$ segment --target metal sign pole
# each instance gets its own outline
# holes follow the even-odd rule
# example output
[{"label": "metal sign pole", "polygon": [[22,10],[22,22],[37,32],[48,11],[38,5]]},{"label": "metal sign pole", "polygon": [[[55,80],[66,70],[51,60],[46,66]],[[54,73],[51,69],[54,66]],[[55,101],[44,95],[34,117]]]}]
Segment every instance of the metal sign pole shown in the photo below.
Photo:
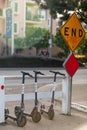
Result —
[{"label": "metal sign pole", "polygon": [[62,88],[63,86],[62,90],[63,92],[62,105],[62,110],[63,114],[71,115],[71,104],[72,90],[72,78],[73,77],[69,76],[68,72],[66,78],[63,79],[63,83]]},{"label": "metal sign pole", "polygon": [[12,10],[12,46],[11,53],[13,56],[14,52],[14,0],[12,0],[11,6]]},{"label": "metal sign pole", "polygon": [[6,56],[8,56],[9,52],[8,42],[8,38],[6,38]]},{"label": "metal sign pole", "polygon": [[50,18],[50,37],[49,41],[50,49],[49,57],[52,57],[52,49],[51,51],[52,47],[52,28],[53,24],[52,19],[52,15]]},{"label": "metal sign pole", "polygon": [[71,105],[72,93],[72,78],[69,74],[68,76],[68,94],[67,92],[68,96],[68,109],[67,114],[70,115],[71,115]]}]

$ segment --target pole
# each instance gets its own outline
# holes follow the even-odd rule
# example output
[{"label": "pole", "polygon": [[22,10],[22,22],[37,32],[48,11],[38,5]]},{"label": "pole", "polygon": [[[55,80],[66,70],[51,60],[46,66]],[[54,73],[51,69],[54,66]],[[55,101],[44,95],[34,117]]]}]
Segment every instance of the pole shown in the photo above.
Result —
[{"label": "pole", "polygon": [[12,40],[11,51],[12,56],[14,53],[14,0],[11,1],[12,14]]},{"label": "pole", "polygon": [[73,77],[69,76],[68,72],[66,78],[63,79],[63,89],[62,87],[63,93],[62,106],[62,110],[63,114],[70,115],[71,115],[71,105],[72,91],[72,78]]},{"label": "pole", "polygon": [[67,92],[68,96],[68,113],[66,114],[71,115],[71,106],[72,94],[72,78],[69,74],[68,76],[68,94]]},{"label": "pole", "polygon": [[49,57],[52,57],[52,28],[53,24],[52,19],[52,15],[50,18],[50,37],[49,41],[50,49]]},{"label": "pole", "polygon": [[6,38],[6,56],[8,56],[9,51],[8,42],[8,38]]}]

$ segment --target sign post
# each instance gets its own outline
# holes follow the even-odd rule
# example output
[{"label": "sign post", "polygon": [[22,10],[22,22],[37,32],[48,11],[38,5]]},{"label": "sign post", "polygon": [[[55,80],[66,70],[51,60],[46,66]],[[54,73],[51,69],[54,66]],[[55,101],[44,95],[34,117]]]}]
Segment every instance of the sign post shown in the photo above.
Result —
[{"label": "sign post", "polygon": [[8,39],[12,37],[12,9],[10,8],[9,7],[6,11],[6,54],[7,56],[9,52],[8,48],[9,50],[8,45]]},{"label": "sign post", "polygon": [[[62,100],[62,110],[63,114],[70,115],[71,115],[71,100],[72,90],[72,86],[71,88],[72,84],[72,77],[70,77],[70,76],[67,72],[67,74],[66,78],[63,79],[62,84],[63,97]],[[67,86],[67,87],[66,88],[66,86]]]},{"label": "sign post", "polygon": [[[68,45],[71,51],[70,55],[68,57],[64,63],[63,65],[66,69],[68,73],[67,90],[66,88],[67,92],[66,92],[68,96],[69,97],[64,97],[67,98],[66,114],[71,115],[71,99],[72,95],[71,97],[72,93],[72,77],[75,73],[79,66],[79,64],[76,59],[73,53],[73,52],[77,47],[84,37],[85,36],[85,32],[82,26],[77,17],[76,13],[73,13],[72,15],[62,27],[61,29],[61,33],[64,39]],[[64,103],[63,106],[65,106]]]}]

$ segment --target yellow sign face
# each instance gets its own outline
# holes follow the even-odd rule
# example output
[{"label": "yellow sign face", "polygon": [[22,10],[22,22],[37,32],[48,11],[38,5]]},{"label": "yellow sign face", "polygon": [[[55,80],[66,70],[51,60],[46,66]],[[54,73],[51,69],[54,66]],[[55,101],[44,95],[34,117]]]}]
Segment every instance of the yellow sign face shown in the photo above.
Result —
[{"label": "yellow sign face", "polygon": [[79,20],[78,19],[76,14],[74,12],[72,15],[68,20],[62,27],[61,29],[61,33],[63,37],[69,46],[72,51],[74,51],[78,45],[84,37],[85,36],[85,32]]}]

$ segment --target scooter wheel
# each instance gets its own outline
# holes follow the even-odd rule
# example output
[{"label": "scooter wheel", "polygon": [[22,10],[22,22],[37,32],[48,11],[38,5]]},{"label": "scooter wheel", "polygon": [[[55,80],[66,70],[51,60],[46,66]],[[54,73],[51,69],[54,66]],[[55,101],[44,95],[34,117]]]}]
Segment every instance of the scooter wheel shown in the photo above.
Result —
[{"label": "scooter wheel", "polygon": [[17,125],[20,127],[24,127],[26,125],[27,121],[26,117],[23,115],[24,116],[19,116],[17,119]]},{"label": "scooter wheel", "polygon": [[38,111],[34,111],[32,114],[32,118],[33,122],[38,123],[41,119],[41,115]]},{"label": "scooter wheel", "polygon": [[18,116],[21,111],[21,107],[20,106],[16,106],[14,110],[15,116],[18,117]]},{"label": "scooter wheel", "polygon": [[6,108],[5,111],[5,120],[7,120],[9,112],[9,109]]},{"label": "scooter wheel", "polygon": [[43,114],[43,109],[45,109],[45,105],[41,105],[40,108],[40,113]]},{"label": "scooter wheel", "polygon": [[54,116],[54,109],[49,109],[48,114],[48,116],[49,120],[53,120]]},{"label": "scooter wheel", "polygon": [[41,109],[40,108],[40,113],[43,114],[43,110]]}]

